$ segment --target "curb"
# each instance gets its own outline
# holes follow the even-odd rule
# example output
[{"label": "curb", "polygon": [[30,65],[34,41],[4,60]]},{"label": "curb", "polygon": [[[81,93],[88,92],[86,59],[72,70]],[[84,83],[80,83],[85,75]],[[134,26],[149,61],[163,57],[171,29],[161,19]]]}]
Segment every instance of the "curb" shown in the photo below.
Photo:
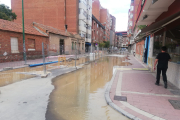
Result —
[{"label": "curb", "polygon": [[115,72],[112,78],[107,87],[105,91],[105,95],[104,93],[105,97],[105,99],[107,103],[107,104],[120,113],[132,120],[142,120],[140,119],[135,116],[131,114],[130,114],[122,109],[112,102],[111,98],[110,97],[110,93],[111,87],[114,81],[115,76],[117,72],[117,70],[115,70]]}]

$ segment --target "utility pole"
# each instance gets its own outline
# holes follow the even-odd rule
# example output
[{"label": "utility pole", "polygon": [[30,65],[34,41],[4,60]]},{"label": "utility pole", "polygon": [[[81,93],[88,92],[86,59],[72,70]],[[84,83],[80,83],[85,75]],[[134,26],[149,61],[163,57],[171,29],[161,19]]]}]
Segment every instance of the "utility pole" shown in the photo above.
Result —
[{"label": "utility pole", "polygon": [[26,59],[26,51],[25,40],[25,36],[24,23],[24,4],[23,0],[22,1],[22,17],[23,31],[23,57],[26,65],[27,62]]}]

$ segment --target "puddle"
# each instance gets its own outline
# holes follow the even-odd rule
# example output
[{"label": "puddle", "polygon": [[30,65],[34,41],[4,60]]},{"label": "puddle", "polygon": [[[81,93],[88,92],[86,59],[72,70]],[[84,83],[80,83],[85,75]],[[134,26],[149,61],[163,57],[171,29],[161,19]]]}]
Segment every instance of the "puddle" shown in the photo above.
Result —
[{"label": "puddle", "polygon": [[[0,72],[0,87],[4,86],[20,81],[34,77],[36,76],[32,75],[28,75],[31,73],[39,73],[39,71],[43,71],[43,66],[39,66],[37,67],[27,67],[15,69],[4,71]],[[71,67],[75,66],[75,60],[71,60],[69,61],[67,60],[65,64],[65,62],[61,63],[58,63],[46,65],[46,69],[49,70],[62,68],[60,67],[63,65],[66,67]],[[89,61],[90,61],[89,57],[83,57],[76,60],[76,64],[77,66],[81,64],[83,64]],[[97,60],[97,57],[96,58]]]},{"label": "puddle", "polygon": [[104,96],[104,92],[108,82],[109,82],[112,77],[113,67],[113,66],[122,65],[124,60],[120,58],[116,57],[104,57],[97,61],[91,63],[85,66],[81,69],[77,71],[61,76],[58,77],[53,80],[53,84],[55,87],[54,91],[51,93],[48,108],[46,115],[46,120],[101,120],[130,120],[125,117],[107,105]]}]

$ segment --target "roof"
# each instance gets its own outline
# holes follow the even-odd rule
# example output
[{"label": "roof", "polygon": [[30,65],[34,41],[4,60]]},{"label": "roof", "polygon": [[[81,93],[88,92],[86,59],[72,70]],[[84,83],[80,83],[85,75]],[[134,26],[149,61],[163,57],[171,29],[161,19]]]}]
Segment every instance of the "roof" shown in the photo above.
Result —
[{"label": "roof", "polygon": [[45,30],[49,33],[52,33],[65,36],[70,36],[66,33],[68,32],[64,32],[66,31],[61,30],[48,26],[34,22],[33,21],[33,25],[36,25],[41,28]]},{"label": "roof", "polygon": [[[15,32],[22,33],[23,30],[22,25],[23,24],[12,22],[13,21],[9,21],[1,19],[0,20],[0,30],[3,30]],[[43,36],[48,36],[46,35],[45,35],[37,31],[34,27],[29,25],[25,25],[25,33],[28,34],[36,35]]]},{"label": "roof", "polygon": [[97,19],[94,15],[92,15],[92,19],[96,21],[103,29],[105,29],[105,25],[104,27]]}]

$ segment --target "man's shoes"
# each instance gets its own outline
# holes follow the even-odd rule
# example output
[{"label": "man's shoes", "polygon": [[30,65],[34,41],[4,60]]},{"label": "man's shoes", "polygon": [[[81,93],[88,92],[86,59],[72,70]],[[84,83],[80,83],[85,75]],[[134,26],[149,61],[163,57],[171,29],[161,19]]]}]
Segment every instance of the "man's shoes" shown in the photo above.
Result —
[{"label": "man's shoes", "polygon": [[167,89],[167,82],[164,86],[165,89]]},{"label": "man's shoes", "polygon": [[159,83],[155,83],[155,85],[159,86]]}]

